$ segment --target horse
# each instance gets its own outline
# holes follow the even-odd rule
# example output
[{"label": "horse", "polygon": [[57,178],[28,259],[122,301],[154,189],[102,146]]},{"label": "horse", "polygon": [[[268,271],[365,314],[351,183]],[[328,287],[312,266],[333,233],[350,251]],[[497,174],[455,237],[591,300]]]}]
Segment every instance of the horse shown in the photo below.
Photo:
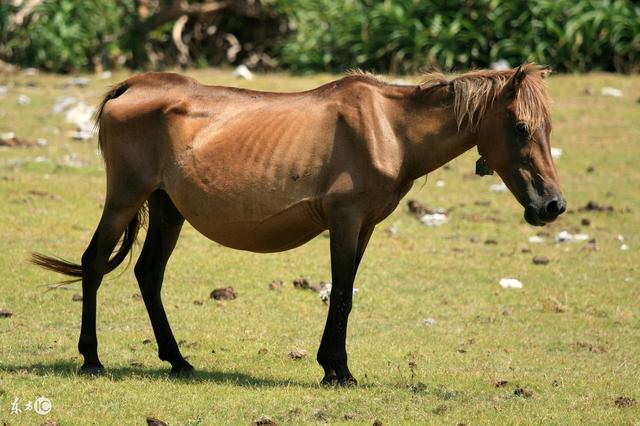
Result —
[{"label": "horse", "polygon": [[97,110],[98,138],[106,168],[106,194],[102,216],[80,264],[36,253],[31,257],[34,264],[82,281],[82,321],[78,348],[84,359],[80,373],[100,374],[104,369],[97,352],[96,321],[97,292],[104,275],[114,270],[127,256],[148,213],[148,231],[134,270],[157,342],[159,359],[171,363],[171,374],[188,374],[194,370],[180,352],[163,307],[161,291],[166,264],[176,244],[185,219],[203,235],[229,248],[265,253],[294,249],[329,229],[332,288],[326,323],[316,358],[324,372],[321,384],[353,385],[357,383],[347,365],[346,337],[355,276],[376,225],[391,214],[416,180],[476,146],[481,157],[477,165],[477,174],[497,173],[524,209],[524,220],[537,227],[555,220],[567,208],[550,151],[551,120],[544,80],[550,70],[532,63],[503,71],[478,70],[449,77],[436,73],[427,74],[419,85],[389,84],[367,73],[355,72],[311,90],[292,93],[277,93],[198,84],[197,80],[172,73],[148,73],[136,75],[110,88]]}]

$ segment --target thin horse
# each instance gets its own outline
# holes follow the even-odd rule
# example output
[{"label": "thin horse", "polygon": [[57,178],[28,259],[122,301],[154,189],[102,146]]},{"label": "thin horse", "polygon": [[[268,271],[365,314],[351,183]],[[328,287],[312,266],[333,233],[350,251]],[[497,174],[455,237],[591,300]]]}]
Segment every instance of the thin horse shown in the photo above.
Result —
[{"label": "thin horse", "polygon": [[548,70],[529,64],[507,71],[475,71],[450,79],[432,73],[419,85],[391,85],[359,72],[309,91],[296,93],[274,93],[201,85],[193,79],[170,73],[149,73],[135,76],[119,84],[105,95],[97,115],[99,142],[105,160],[107,187],[102,217],[80,265],[57,258],[34,254],[33,261],[41,266],[82,280],[83,304],[79,350],[85,359],[81,372],[98,372],[104,370],[97,353],[96,320],[96,295],[104,274],[116,268],[130,251],[148,205],[148,233],[134,271],[156,336],[160,359],[170,362],[175,375],[191,371],[193,367],[183,358],[171,330],[160,298],[163,275],[185,219],[204,235],[228,247],[257,252],[278,252],[298,247],[328,228],[330,232],[331,275],[333,284],[327,321],[316,358],[324,370],[323,383],[356,384],[347,364],[346,337],[355,275],[375,226],[394,210],[416,180],[477,145],[481,156],[480,173],[495,169],[524,209],[524,217],[531,225],[545,225],[566,210],[550,151],[551,122],[544,80]]}]

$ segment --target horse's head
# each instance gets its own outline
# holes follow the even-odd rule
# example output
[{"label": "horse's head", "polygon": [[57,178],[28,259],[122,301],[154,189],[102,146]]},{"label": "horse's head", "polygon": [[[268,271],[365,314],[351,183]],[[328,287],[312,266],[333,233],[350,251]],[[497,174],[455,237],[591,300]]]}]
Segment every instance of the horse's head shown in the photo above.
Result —
[{"label": "horse's head", "polygon": [[543,79],[550,71],[531,65],[524,65],[506,75],[504,83],[492,106],[488,108],[478,128],[478,149],[490,168],[496,171],[516,198],[525,209],[524,218],[530,225],[541,226],[554,220],[566,210],[566,202],[559,187],[558,178],[551,154],[550,145],[551,122]]}]

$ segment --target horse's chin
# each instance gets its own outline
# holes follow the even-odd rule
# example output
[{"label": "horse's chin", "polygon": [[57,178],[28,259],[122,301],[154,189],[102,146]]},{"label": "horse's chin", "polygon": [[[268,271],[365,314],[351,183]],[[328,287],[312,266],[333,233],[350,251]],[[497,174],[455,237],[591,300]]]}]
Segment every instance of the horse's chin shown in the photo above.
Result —
[{"label": "horse's chin", "polygon": [[535,209],[530,206],[529,206],[525,208],[524,213],[524,218],[527,223],[533,226],[541,226],[539,227],[546,225],[549,221],[545,221],[540,218],[535,210]]}]

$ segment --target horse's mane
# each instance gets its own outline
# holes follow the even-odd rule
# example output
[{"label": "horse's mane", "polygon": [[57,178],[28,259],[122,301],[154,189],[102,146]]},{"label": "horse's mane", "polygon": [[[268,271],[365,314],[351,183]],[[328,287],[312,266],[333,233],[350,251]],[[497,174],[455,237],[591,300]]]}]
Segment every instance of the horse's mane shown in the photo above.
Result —
[{"label": "horse's mane", "polygon": [[451,78],[437,72],[426,74],[420,86],[424,90],[437,87],[448,86],[452,88],[454,95],[454,111],[459,130],[464,126],[467,130],[476,131],[485,113],[502,93],[510,79],[518,72],[525,73],[516,95],[515,104],[517,118],[526,128],[530,132],[534,131],[550,118],[549,102],[543,78],[549,73],[548,69],[532,64],[525,64],[518,68],[504,71],[483,70],[473,71]]}]

